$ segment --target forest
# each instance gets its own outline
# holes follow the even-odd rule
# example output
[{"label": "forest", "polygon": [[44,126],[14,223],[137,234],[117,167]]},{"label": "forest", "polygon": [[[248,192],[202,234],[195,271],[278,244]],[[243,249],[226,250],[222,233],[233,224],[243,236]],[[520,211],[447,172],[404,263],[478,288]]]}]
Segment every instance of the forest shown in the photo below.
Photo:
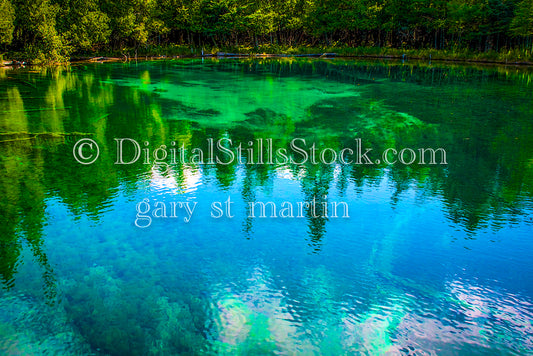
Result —
[{"label": "forest", "polygon": [[522,53],[514,57],[530,60],[533,49],[533,1],[528,0],[283,0],[18,0],[0,0],[0,53],[13,59],[35,62],[63,62],[74,56],[112,53],[130,57],[139,53],[163,53],[163,48],[176,47],[186,49],[190,55],[203,50],[239,49],[246,48],[251,52],[266,48],[283,52],[290,48],[306,47],[321,48],[345,47],[350,48],[388,48],[404,50],[424,50],[471,51],[475,53]]}]

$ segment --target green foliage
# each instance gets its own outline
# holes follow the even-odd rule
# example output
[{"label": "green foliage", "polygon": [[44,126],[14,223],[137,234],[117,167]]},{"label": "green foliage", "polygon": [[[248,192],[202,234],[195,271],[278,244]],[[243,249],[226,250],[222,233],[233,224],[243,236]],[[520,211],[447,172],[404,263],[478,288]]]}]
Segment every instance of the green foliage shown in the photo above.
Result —
[{"label": "green foliage", "polygon": [[0,14],[3,14],[0,18],[0,44],[10,44],[13,38],[14,22],[15,16],[14,9],[9,0],[0,0]]},{"label": "green foliage", "polygon": [[529,0],[522,0],[519,4],[515,12],[515,16],[512,21],[511,28],[512,33],[518,36],[533,36],[533,2]]},{"label": "green foliage", "polygon": [[533,44],[533,3],[529,0],[277,0],[87,0],[0,0],[0,11],[5,14],[0,21],[0,44],[11,44],[11,50],[25,52],[27,58],[37,61],[57,62],[67,59],[71,51],[79,53],[96,52],[112,52],[123,55],[147,53],[149,48],[181,46],[188,48],[187,54],[196,54],[202,50],[245,46],[255,53],[267,44],[270,48],[319,47],[373,47],[398,49],[402,51],[428,49],[483,52],[526,50],[530,51]]},{"label": "green foliage", "polygon": [[26,53],[25,57],[32,60],[37,63],[56,62],[61,62],[67,60],[70,53],[70,47],[65,40],[63,35],[59,34],[56,28],[56,18],[59,12],[60,7],[48,0],[36,0],[24,1],[18,0],[15,2],[16,12],[16,32],[18,42],[21,42]]},{"label": "green foliage", "polygon": [[128,43],[135,46],[144,45],[156,34],[165,34],[168,30],[160,17],[159,6],[156,0],[102,0],[102,7],[109,17],[111,21],[112,39],[121,45]]},{"label": "green foliage", "polygon": [[110,21],[108,15],[100,10],[98,2],[95,0],[84,1],[78,0],[67,0],[62,7],[62,13],[59,26],[68,42],[76,49],[84,50],[88,50],[96,46],[106,44],[109,40],[111,29],[109,25]]}]

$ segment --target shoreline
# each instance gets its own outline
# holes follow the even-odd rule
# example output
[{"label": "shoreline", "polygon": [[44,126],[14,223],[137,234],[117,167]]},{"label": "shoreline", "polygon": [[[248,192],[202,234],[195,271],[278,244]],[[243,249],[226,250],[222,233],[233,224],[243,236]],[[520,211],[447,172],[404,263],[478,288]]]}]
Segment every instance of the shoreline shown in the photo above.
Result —
[{"label": "shoreline", "polygon": [[368,55],[364,54],[358,55],[350,55],[327,52],[323,53],[303,54],[267,53],[233,53],[219,52],[215,54],[208,53],[203,55],[176,55],[172,56],[166,55],[145,55],[134,57],[128,57],[127,59],[116,57],[99,56],[95,57],[75,57],[71,58],[70,63],[118,62],[125,62],[137,60],[155,60],[216,58],[221,59],[244,58],[304,58],[327,59],[373,59],[377,60],[381,59],[386,60],[422,61],[445,63],[448,62],[460,64],[482,64],[489,65],[510,66],[529,67],[533,66],[533,62],[516,60],[510,61],[468,58],[464,59],[452,58],[434,58],[422,56],[379,55]]},{"label": "shoreline", "polygon": [[[423,61],[444,63],[469,64],[480,64],[500,66],[533,67],[533,62],[524,60],[498,60],[467,58],[456,58],[443,56],[431,57],[418,55],[372,54],[342,54],[334,52],[308,53],[245,53],[218,52],[214,53],[169,55],[145,54],[136,56],[126,56],[122,57],[110,56],[72,56],[68,62],[49,64],[48,65],[92,63],[117,62],[128,62],[138,60],[163,60],[205,58],[218,58],[222,59],[241,58],[291,58],[344,59],[402,60],[406,62],[411,61]],[[0,67],[44,66],[42,64],[36,64],[13,60],[4,60],[0,63]]]}]

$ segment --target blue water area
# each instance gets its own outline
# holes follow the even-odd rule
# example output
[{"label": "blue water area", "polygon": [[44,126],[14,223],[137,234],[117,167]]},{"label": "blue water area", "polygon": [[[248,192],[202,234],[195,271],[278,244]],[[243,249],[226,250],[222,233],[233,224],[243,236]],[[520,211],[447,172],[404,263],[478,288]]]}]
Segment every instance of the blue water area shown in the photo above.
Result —
[{"label": "blue water area", "polygon": [[[270,355],[395,355],[521,355],[533,352],[533,96],[528,68],[483,68],[434,64],[332,60],[193,60],[155,62],[113,63],[0,71],[0,354],[13,355]],[[419,148],[436,150],[432,165],[430,152],[421,162]],[[100,153],[92,164],[81,164],[79,159],[94,157],[96,145]],[[368,150],[369,162],[357,162],[357,153]],[[93,145],[79,146],[79,139],[90,139]],[[342,149],[353,161],[341,161]]]}]

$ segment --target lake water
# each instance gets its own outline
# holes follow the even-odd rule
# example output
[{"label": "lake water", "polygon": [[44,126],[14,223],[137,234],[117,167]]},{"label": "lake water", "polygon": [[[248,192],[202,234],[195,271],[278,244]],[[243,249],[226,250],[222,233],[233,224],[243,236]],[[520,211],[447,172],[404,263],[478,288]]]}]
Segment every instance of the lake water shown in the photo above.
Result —
[{"label": "lake water", "polygon": [[[353,62],[338,60],[194,60],[155,62],[91,64],[63,68],[0,70],[0,354],[5,355],[177,355],[214,354],[251,355],[436,354],[440,355],[525,354],[533,352],[533,76],[530,70],[509,67],[485,68],[408,63]],[[406,161],[421,148],[444,149],[435,154],[435,163],[385,164],[381,152],[405,152]],[[344,148],[347,153],[370,149],[371,162],[342,162],[339,154]],[[312,147],[316,148],[316,161],[311,160]]]}]

